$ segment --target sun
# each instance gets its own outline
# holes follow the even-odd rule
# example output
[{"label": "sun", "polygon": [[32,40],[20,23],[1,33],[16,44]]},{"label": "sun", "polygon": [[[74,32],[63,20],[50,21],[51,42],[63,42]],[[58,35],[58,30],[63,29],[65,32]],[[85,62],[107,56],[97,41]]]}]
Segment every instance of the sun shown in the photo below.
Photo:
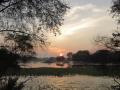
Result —
[{"label": "sun", "polygon": [[60,53],[59,56],[63,56],[63,53]]}]

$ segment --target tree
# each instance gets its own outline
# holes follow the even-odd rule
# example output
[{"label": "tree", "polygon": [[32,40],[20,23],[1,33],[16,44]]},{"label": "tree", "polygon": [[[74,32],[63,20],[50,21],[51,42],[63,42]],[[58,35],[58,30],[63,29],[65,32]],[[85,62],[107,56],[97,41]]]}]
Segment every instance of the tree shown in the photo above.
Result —
[{"label": "tree", "polygon": [[68,52],[67,54],[67,58],[68,60],[72,60],[72,57],[73,53],[72,52]]},{"label": "tree", "polygon": [[[111,60],[112,52],[111,52],[108,50],[99,50],[97,51],[93,54],[92,55],[91,62],[96,63],[100,63],[104,65],[108,63],[111,63]],[[114,64],[114,61],[113,62]]]},{"label": "tree", "polygon": [[120,21],[120,0],[112,0],[111,13],[113,16],[114,19],[115,17],[118,22],[119,25]]},{"label": "tree", "polygon": [[[64,18],[63,17],[69,7],[65,3],[60,0],[0,0],[0,38],[4,38],[1,41],[0,46],[0,50],[1,52],[4,48],[5,54],[3,58],[3,56],[0,57],[0,61],[2,62],[4,57],[4,59],[5,63],[7,63],[5,66],[8,70],[9,66],[8,64],[13,65],[16,61],[16,65],[18,65],[18,59],[21,59],[21,56],[32,55],[34,54],[34,48],[37,46],[42,46],[40,47],[47,45],[47,38],[48,32],[51,32],[55,34],[55,35],[60,32],[59,29],[59,25],[60,27],[63,23]],[[12,63],[8,63],[9,61]],[[2,67],[1,67],[2,69],[4,68]],[[5,58],[8,57],[10,58]],[[16,57],[17,56],[19,57]]]},{"label": "tree", "polygon": [[[116,52],[116,51],[119,52],[120,50],[120,35],[119,28],[118,26],[117,31],[118,32],[112,33],[112,37],[105,37],[101,36],[98,40],[97,38],[97,43],[100,43],[106,47]],[[111,13],[114,19],[115,18],[117,21],[117,23],[119,27],[120,21],[120,0],[112,0],[112,4],[113,3],[111,7]],[[118,88],[116,87],[115,89],[120,89],[120,85],[119,84]],[[117,56],[116,58],[118,58]]]},{"label": "tree", "polygon": [[[50,32],[54,33],[55,35],[60,32],[59,30],[59,26],[61,26],[64,19],[63,18],[64,15],[66,11],[69,7],[63,2],[60,0],[0,0],[0,38],[3,38],[3,44],[1,39],[0,48],[0,61],[2,64],[0,63],[0,77],[1,75],[1,71],[5,72],[9,67],[9,65],[15,66],[19,66],[18,65],[17,59],[20,59],[19,55],[27,55],[32,53],[33,55],[34,47],[40,45],[41,47],[47,43],[47,33]],[[25,86],[22,85],[25,83],[19,83],[21,84],[17,86],[19,87],[15,87],[17,80],[18,79],[9,79],[8,85],[5,88],[6,89],[21,90],[21,88]],[[1,89],[5,89],[3,88],[2,88],[0,87]]]},{"label": "tree", "polygon": [[76,61],[83,61],[87,62],[90,58],[90,55],[89,51],[85,50],[82,51],[83,50],[78,51],[77,53],[73,54],[72,59]]},{"label": "tree", "polygon": [[108,49],[112,51],[120,51],[120,33],[117,31],[111,34],[113,35],[111,37],[105,36],[98,36],[95,40],[96,44],[101,45],[105,47],[107,48],[105,49]]},{"label": "tree", "polygon": [[[102,44],[103,45],[107,48],[114,51],[120,51],[120,36],[119,27],[117,29],[117,31],[111,34],[113,35],[111,37],[99,36],[96,38],[95,42],[99,43],[97,44]],[[118,27],[119,26],[120,22],[120,0],[112,0],[113,5],[111,7],[111,11],[109,12],[113,15],[111,16],[116,19],[118,24]]]},{"label": "tree", "polygon": [[[22,53],[28,51],[30,47],[30,50],[33,50],[33,46],[37,46],[39,45],[41,46],[46,45],[47,36],[46,32],[51,32],[55,34],[59,33],[59,26],[61,26],[64,19],[63,18],[64,15],[66,11],[69,7],[63,2],[59,0],[1,0],[0,3],[0,27],[1,37],[2,35],[5,39],[3,46],[8,46],[13,49],[18,52],[22,51]],[[6,41],[7,39],[7,43]]]}]

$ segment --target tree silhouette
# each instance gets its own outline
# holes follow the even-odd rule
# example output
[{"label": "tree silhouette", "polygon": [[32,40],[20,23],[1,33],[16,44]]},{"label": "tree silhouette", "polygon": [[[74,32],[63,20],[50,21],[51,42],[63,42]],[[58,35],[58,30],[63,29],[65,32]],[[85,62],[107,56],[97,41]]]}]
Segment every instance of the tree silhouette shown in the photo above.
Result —
[{"label": "tree silhouette", "polygon": [[90,55],[89,51],[85,50],[81,51],[83,50],[79,50],[77,53],[73,54],[72,59],[76,61],[84,61],[86,62],[91,58],[89,57]]},{"label": "tree silhouette", "polygon": [[[0,48],[0,76],[2,75],[1,72],[5,72],[10,67],[14,67],[14,68],[18,67],[18,63],[17,60],[20,59],[20,55],[27,55],[32,53],[33,55],[34,51],[34,47],[37,46],[41,46],[46,45],[47,41],[47,33],[50,32],[54,33],[55,35],[58,33],[60,33],[59,28],[62,24],[64,19],[63,18],[64,15],[66,11],[69,7],[63,2],[60,0],[0,0],[0,38],[3,38],[3,44],[1,39]],[[23,83],[22,83],[17,87],[15,87],[17,80],[18,79],[9,79],[9,81],[6,87],[0,89],[7,90],[21,90],[23,86]]]},{"label": "tree silhouette", "polygon": [[[119,27],[118,28],[117,26],[117,31],[111,34],[113,35],[110,37],[102,36],[98,36],[95,41],[96,42],[99,44],[101,44],[105,46],[107,48],[114,51],[120,51],[120,36]],[[112,17],[116,19],[118,24],[118,27],[120,23],[120,0],[112,0],[112,3],[114,4],[112,4],[110,13],[112,14]]]},{"label": "tree silhouette", "polygon": [[[115,56],[114,54],[115,59],[113,60],[117,61],[115,60],[119,61],[120,56],[119,58],[120,52],[120,34],[119,30],[120,18],[120,0],[112,0],[112,4],[113,3],[111,7],[111,11],[112,17],[116,19],[117,21],[118,27],[117,28],[117,32],[112,33],[112,36],[111,37],[107,37],[101,36],[95,40],[98,44],[102,44],[103,45],[109,49],[115,51]],[[116,87],[115,89],[119,90],[120,88],[120,84],[118,88]]]},{"label": "tree silhouette", "polygon": [[118,22],[119,25],[120,21],[120,0],[112,0],[113,5],[111,7],[111,13],[113,16],[114,19],[115,17]]},{"label": "tree silhouette", "polygon": [[[4,39],[1,40],[0,46],[0,50],[1,56],[3,52],[3,48],[5,52],[4,55],[0,57],[0,61],[3,62],[4,59],[4,63],[3,67],[1,66],[2,69],[5,65],[6,68],[10,68],[6,66],[10,66],[8,64],[13,65],[15,61],[17,66],[18,64],[17,60],[24,56],[29,55],[33,55],[34,53],[34,47],[38,46],[42,46],[40,47],[47,45],[47,36],[49,32],[55,34],[60,33],[59,26],[61,26],[63,23],[64,18],[63,17],[69,7],[65,3],[60,0],[0,0],[0,37]],[[12,63],[7,63],[10,61]],[[18,56],[20,57],[16,57],[16,55]],[[5,64],[6,62],[7,64]]]},{"label": "tree silhouette", "polygon": [[[59,26],[61,26],[64,19],[63,18],[64,15],[66,11],[69,7],[63,2],[59,0],[1,0],[0,3],[0,31],[2,35],[0,35],[8,38],[10,38],[5,40],[13,40],[14,44],[12,42],[12,46],[18,44],[19,40],[16,40],[18,37],[23,38],[24,40],[25,41],[21,43],[23,44],[21,45],[16,45],[20,48],[24,45],[25,46],[21,48],[28,49],[28,47],[32,48],[32,46],[36,46],[40,45],[41,46],[46,45],[47,35],[46,33],[51,32],[55,34],[59,33]],[[29,43],[30,44],[24,42],[26,42],[28,42],[29,39]],[[23,51],[26,51],[21,49],[19,49]],[[27,40],[25,38],[26,38],[27,36]],[[6,42],[7,41],[3,42],[6,43]],[[10,43],[9,45],[11,45]],[[7,43],[8,45],[8,42]]]},{"label": "tree silhouette", "polygon": [[117,31],[111,34],[113,35],[109,37],[107,36],[97,36],[97,39],[96,37],[95,41],[97,45],[101,45],[105,47],[107,47],[105,48],[113,51],[120,51],[120,33]]},{"label": "tree silhouette", "polygon": [[99,50],[97,51],[90,56],[92,56],[91,61],[95,63],[99,63],[104,65],[110,63],[115,63],[114,59],[112,59],[113,55],[114,55],[111,51],[107,50]]},{"label": "tree silhouette", "polygon": [[114,51],[114,52],[110,50],[103,49],[99,50],[95,51],[97,52],[91,53],[89,51],[85,50],[84,51],[80,50],[75,53],[73,53],[72,58],[73,63],[74,61],[77,62],[75,61],[82,62],[83,62],[87,64],[91,64],[94,65],[95,63],[100,65],[113,64],[114,65],[115,64],[116,65],[120,63],[120,51]]},{"label": "tree silhouette", "polygon": [[67,58],[68,60],[72,60],[72,57],[73,53],[72,52],[68,52],[67,54]]}]

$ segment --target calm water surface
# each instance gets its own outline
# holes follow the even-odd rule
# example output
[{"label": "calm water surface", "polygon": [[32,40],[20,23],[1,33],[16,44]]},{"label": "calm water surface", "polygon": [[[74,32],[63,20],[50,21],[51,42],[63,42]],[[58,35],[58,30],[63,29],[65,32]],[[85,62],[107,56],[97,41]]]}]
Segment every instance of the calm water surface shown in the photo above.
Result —
[{"label": "calm water surface", "polygon": [[[60,77],[56,76],[32,76],[32,78],[28,81],[26,83],[24,88],[22,89],[25,90],[112,90],[111,87],[112,85],[116,85],[116,84],[113,79],[112,77],[104,76],[95,76],[79,75],[74,75],[72,76],[64,76]],[[49,64],[38,62],[36,63],[30,63],[26,64],[26,69],[27,67],[30,68],[47,67],[57,68],[61,68],[61,67],[57,66],[56,65],[55,63]],[[30,77],[22,77],[18,80],[21,81],[21,80],[23,81],[28,78]],[[68,66],[66,65],[63,67],[62,68],[66,68]]]},{"label": "calm water surface", "polygon": [[68,66],[68,64],[64,64],[64,66],[57,66],[56,63],[50,63],[50,64],[39,62],[32,62],[30,63],[26,63],[24,66],[24,68],[39,68],[44,67],[57,68],[67,68]]},{"label": "calm water surface", "polygon": [[[87,76],[80,75],[76,75],[74,76],[69,76],[59,77],[55,76],[57,77],[53,76],[43,76],[31,77],[33,78],[26,82],[24,89],[23,87],[23,90],[112,90],[111,87],[111,85],[115,85],[115,83],[113,79],[114,78],[107,77],[103,77]],[[27,78],[23,77],[21,77],[20,80],[24,80],[28,78],[27,76]]]}]

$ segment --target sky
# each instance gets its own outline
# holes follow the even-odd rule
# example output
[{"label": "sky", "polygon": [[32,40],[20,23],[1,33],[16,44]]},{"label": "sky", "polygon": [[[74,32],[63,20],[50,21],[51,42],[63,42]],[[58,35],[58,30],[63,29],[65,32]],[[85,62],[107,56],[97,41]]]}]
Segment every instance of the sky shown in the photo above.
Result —
[{"label": "sky", "polygon": [[64,0],[70,7],[70,9],[69,9],[64,17],[64,22],[62,26],[60,27],[61,35],[57,35],[56,37],[53,35],[50,36],[48,40],[51,44],[51,45],[46,48],[47,49],[41,50],[39,47],[37,51],[39,56],[43,57],[52,56],[56,56],[60,54],[61,53],[65,54],[64,55],[68,52],[72,52],[74,53],[78,51],[79,50],[89,50],[90,52],[94,52],[99,49],[100,49],[100,46],[95,45],[94,40],[97,36],[104,36],[109,35],[114,31],[116,30],[116,22],[112,17],[112,16],[109,11],[110,11],[110,7],[112,4],[112,0]]}]

